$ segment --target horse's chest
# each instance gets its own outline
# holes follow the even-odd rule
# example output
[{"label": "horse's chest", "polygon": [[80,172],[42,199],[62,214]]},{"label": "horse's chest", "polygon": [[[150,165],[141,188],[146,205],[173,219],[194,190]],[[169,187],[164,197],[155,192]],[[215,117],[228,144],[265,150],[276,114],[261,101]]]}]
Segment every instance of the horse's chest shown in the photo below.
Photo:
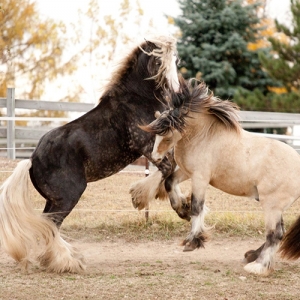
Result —
[{"label": "horse's chest", "polygon": [[183,171],[187,174],[192,174],[194,169],[195,163],[195,162],[191,156],[187,155],[186,156],[183,152],[177,151],[174,152],[174,157],[177,164],[180,168]]}]

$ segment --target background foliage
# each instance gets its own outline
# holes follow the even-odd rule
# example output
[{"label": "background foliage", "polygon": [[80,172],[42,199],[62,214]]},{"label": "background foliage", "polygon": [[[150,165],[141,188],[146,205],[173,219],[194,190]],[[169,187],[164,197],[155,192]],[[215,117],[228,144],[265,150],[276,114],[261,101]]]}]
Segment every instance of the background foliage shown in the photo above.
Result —
[{"label": "background foliage", "polygon": [[181,71],[186,78],[195,77],[204,81],[216,94],[222,98],[232,98],[239,87],[251,91],[258,87],[264,94],[267,90],[267,86],[273,84],[273,80],[268,75],[262,68],[258,54],[259,51],[267,51],[264,48],[248,50],[248,43],[256,43],[259,32],[263,29],[260,25],[260,20],[256,13],[257,4],[244,5],[242,1],[214,0],[183,1],[179,1],[182,11],[182,15],[175,19],[175,23],[180,29],[181,34],[178,49],[180,55],[182,59],[181,65],[182,65]]},{"label": "background foliage", "polygon": [[235,102],[244,110],[252,110],[290,112],[300,112],[299,71],[299,54],[300,10],[299,0],[291,0],[291,6],[293,22],[291,27],[286,26],[265,17],[264,10],[266,1],[250,0],[246,1],[232,0],[202,0],[188,1],[178,0],[183,14],[173,20],[180,30],[180,37],[178,49],[181,60],[181,71],[185,78],[195,77],[204,81],[215,94],[223,99],[231,99]]},{"label": "background foliage", "polygon": [[[299,0],[291,0],[292,26],[286,26],[265,17],[264,11],[266,0],[196,0],[190,1],[178,0],[182,11],[180,16],[173,18],[167,16],[169,23],[173,23],[180,30],[178,48],[181,60],[180,69],[185,78],[195,77],[204,81],[217,96],[235,101],[242,109],[271,111],[300,112],[299,87],[299,57],[300,7]],[[80,77],[74,75],[79,71],[85,71],[84,80],[88,75],[94,95],[88,101],[98,101],[100,87],[106,84],[98,74],[110,74],[113,62],[118,51],[129,45],[143,26],[155,29],[155,24],[148,22],[138,0],[122,0],[115,15],[103,15],[100,0],[90,0],[78,13],[78,20],[72,25],[50,19],[40,15],[35,1],[27,0],[1,0],[0,8],[0,97],[6,96],[6,87],[17,86],[18,96],[29,99],[42,99],[53,82],[58,82],[56,91],[66,90],[61,96],[56,95],[54,100],[73,101],[82,101],[88,93]],[[45,116],[53,116],[54,112],[39,112]]]}]

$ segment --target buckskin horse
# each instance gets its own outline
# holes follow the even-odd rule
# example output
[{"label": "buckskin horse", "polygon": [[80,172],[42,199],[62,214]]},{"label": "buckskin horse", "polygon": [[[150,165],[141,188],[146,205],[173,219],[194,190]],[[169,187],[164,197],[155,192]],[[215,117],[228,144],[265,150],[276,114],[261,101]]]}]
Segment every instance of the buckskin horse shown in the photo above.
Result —
[{"label": "buckskin horse", "polygon": [[251,273],[266,275],[274,270],[275,254],[279,247],[279,251],[284,258],[291,259],[296,259],[300,257],[300,217],[290,228],[286,234],[284,228],[282,214],[294,201],[300,197],[300,156],[293,148],[279,141],[259,136],[242,129],[239,122],[237,106],[229,101],[223,101],[209,93],[205,84],[194,85],[181,82],[182,93],[172,93],[169,109],[157,115],[157,119],[147,126],[142,126],[143,129],[156,135],[152,156],[157,163],[162,160],[167,152],[174,147],[174,157],[179,168],[164,182],[173,207],[187,201],[184,196],[175,188],[179,183],[190,178],[192,183],[192,191],[190,208],[191,220],[191,231],[183,242],[184,251],[191,251],[204,246],[209,228],[205,224],[204,219],[207,209],[205,205],[205,192],[209,184],[227,193],[256,199],[262,206],[265,218],[266,242],[256,250],[251,250],[245,253],[244,262],[244,269]]},{"label": "buckskin horse", "polygon": [[[30,256],[33,252],[41,266],[50,271],[57,272],[78,272],[85,268],[82,255],[60,236],[59,227],[78,202],[88,183],[102,179],[116,173],[143,155],[153,162],[151,155],[154,139],[152,135],[141,130],[137,124],[153,121],[156,110],[162,111],[166,108],[165,93],[169,90],[178,91],[180,87],[177,72],[176,40],[170,37],[159,37],[142,42],[120,64],[101,97],[98,106],[72,122],[52,130],[44,135],[40,140],[30,159],[19,162],[13,174],[2,184],[0,202],[0,243],[4,250],[18,262],[23,268],[27,268],[30,261]],[[132,200],[135,206],[140,209],[144,208],[152,197],[159,196],[163,179],[173,172],[174,165],[166,159],[156,165],[158,170],[131,188]],[[28,195],[29,177],[35,189],[47,200],[42,215],[36,215]],[[155,191],[145,195],[145,190],[152,191],[155,184]]]}]

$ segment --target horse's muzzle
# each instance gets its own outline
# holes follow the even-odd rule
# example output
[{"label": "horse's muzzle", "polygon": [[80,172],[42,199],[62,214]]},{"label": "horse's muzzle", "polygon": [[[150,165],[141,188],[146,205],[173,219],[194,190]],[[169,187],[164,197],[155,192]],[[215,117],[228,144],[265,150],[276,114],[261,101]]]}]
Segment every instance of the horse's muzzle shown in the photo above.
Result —
[{"label": "horse's muzzle", "polygon": [[155,163],[160,163],[163,159],[164,158],[160,155],[155,154],[157,153],[152,153],[151,156],[152,158]]}]

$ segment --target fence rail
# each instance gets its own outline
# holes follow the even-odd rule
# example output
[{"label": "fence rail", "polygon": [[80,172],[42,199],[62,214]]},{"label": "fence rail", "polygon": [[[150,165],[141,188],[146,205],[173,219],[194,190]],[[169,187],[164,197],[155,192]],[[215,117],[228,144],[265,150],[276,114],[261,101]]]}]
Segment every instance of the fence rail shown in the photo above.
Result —
[{"label": "fence rail", "polygon": [[[34,149],[39,139],[47,132],[51,129],[72,120],[74,118],[65,118],[19,117],[16,114],[18,109],[27,110],[46,110],[84,113],[93,108],[96,104],[88,103],[54,102],[50,101],[34,100],[27,100],[15,99],[15,89],[10,87],[7,91],[7,98],[0,98],[0,108],[6,108],[6,116],[0,117],[0,156],[6,156],[11,159],[29,157]],[[300,114],[265,112],[239,111],[241,124],[245,129],[266,128],[284,128],[289,127],[293,128],[296,125],[300,125]],[[261,133],[262,135],[283,141],[295,148],[294,141],[300,141],[300,136],[272,134]],[[16,121],[29,121],[28,126],[16,126]],[[44,121],[51,122],[51,126],[44,126],[40,123]],[[299,146],[298,152],[300,152],[300,146]]]}]

